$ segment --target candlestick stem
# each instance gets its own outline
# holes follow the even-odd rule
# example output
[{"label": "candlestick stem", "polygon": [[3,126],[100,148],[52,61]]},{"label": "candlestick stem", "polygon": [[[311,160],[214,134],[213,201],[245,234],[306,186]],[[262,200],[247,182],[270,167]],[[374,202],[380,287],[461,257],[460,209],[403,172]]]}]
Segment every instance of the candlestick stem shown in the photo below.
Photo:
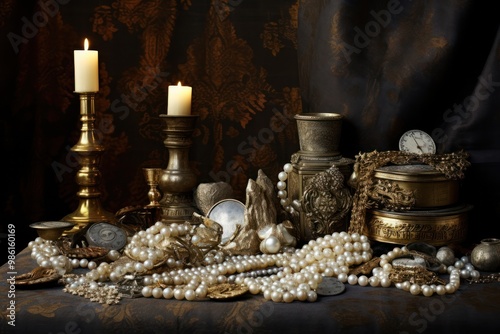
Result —
[{"label": "candlestick stem", "polygon": [[193,191],[197,184],[197,179],[196,175],[192,170],[189,163],[189,151],[192,144],[192,134],[194,130],[194,126],[198,116],[196,115],[175,116],[162,114],[160,116],[163,120],[165,124],[164,133],[166,134],[164,144],[169,153],[169,159],[167,167],[163,172],[160,179],[159,186],[163,194],[160,204],[162,208],[162,221],[168,223],[176,223],[191,219],[192,215],[196,210],[193,198]]},{"label": "candlestick stem", "polygon": [[79,204],[76,210],[72,213],[65,216],[62,220],[76,223],[77,225],[68,233],[70,234],[83,228],[88,224],[94,222],[114,222],[116,219],[113,214],[104,210],[101,204],[99,186],[101,179],[101,174],[98,168],[100,162],[100,158],[105,149],[99,142],[96,135],[95,126],[96,115],[95,110],[95,92],[79,93],[80,98],[81,132],[79,141],[70,149],[78,155],[81,167],[76,176],[76,181],[80,188],[76,195],[79,199]]}]

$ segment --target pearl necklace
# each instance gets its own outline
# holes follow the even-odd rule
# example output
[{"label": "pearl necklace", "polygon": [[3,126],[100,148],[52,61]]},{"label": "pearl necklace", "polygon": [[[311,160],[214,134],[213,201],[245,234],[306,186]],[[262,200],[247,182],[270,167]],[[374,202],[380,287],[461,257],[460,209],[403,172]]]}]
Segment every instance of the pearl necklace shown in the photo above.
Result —
[{"label": "pearl necklace", "polygon": [[[357,233],[336,232],[311,240],[300,249],[278,254],[241,255],[224,257],[222,253],[208,254],[202,265],[190,268],[183,268],[182,264],[175,261],[166,260],[171,269],[162,273],[145,276],[142,282],[144,286],[141,293],[145,297],[185,300],[206,299],[209,287],[223,283],[232,283],[246,286],[251,294],[262,294],[266,300],[289,303],[295,300],[313,302],[317,300],[316,290],[324,277],[337,277],[339,281],[352,285],[389,287],[393,285],[390,275],[392,268],[391,261],[408,253],[408,249],[396,247],[391,251],[380,256],[380,265],[372,270],[372,276],[348,274],[350,266],[361,264],[372,260],[372,251],[368,238]],[[164,237],[187,234],[189,223],[171,226],[159,222],[146,230],[136,233],[127,246],[129,250],[140,257],[140,261],[130,262],[123,266],[114,266],[106,262],[98,264],[84,259],[67,259],[52,242],[38,238],[29,244],[32,251],[31,257],[46,268],[53,268],[64,274],[77,267],[87,268],[91,271],[78,277],[68,277],[66,280],[68,292],[74,292],[83,287],[97,289],[106,281],[118,282],[126,274],[142,274],[163,255],[154,248],[149,248],[162,240],[157,234]],[[475,270],[466,257],[461,257],[451,266],[441,268],[441,273],[449,272],[450,278],[449,283],[442,285],[437,284],[421,285],[407,281],[395,283],[396,288],[409,292],[413,295],[431,296],[435,293],[439,295],[456,292],[460,285],[460,279],[474,278],[479,276],[479,272]],[[111,261],[118,259],[120,252],[110,251]]]},{"label": "pearl necklace", "polygon": [[[448,284],[419,284],[408,281],[400,282],[395,283],[396,288],[409,292],[413,295],[417,295],[421,294],[427,297],[431,296],[435,293],[439,295],[450,294],[454,293],[460,286],[460,279],[479,278],[480,274],[470,262],[467,256],[464,256],[459,259],[455,258],[454,264],[446,267],[443,263],[439,269],[440,274],[447,273],[451,276]],[[399,248],[397,247],[385,254],[381,255],[380,266],[373,269],[373,276],[369,278],[361,274],[361,276],[342,274],[337,277],[342,282],[346,282],[352,285],[358,284],[361,286],[365,286],[369,284],[372,286],[378,286],[379,284],[384,287],[388,287],[392,285],[390,277],[393,267],[390,262],[398,257],[408,254],[410,251],[405,247]]]},{"label": "pearl necklace", "polygon": [[[185,299],[187,300],[204,299],[207,295],[208,288],[217,284],[229,282],[247,286],[251,294],[263,294],[264,298],[276,302],[292,302],[296,300],[313,302],[317,300],[316,289],[322,280],[323,276],[335,276],[348,273],[350,265],[356,265],[371,260],[372,252],[367,236],[337,232],[311,241],[300,249],[290,253],[228,256],[222,263],[192,268],[180,269],[151,276],[147,283],[153,282],[153,286],[145,286],[142,291],[144,297]],[[256,270],[262,274],[265,268],[274,268],[272,272],[266,271],[271,276],[261,276],[249,274]],[[154,283],[167,285],[167,287],[154,286]]]},{"label": "pearl necklace", "polygon": [[[53,241],[46,240],[38,236],[36,239],[28,243],[28,248],[31,249],[31,258],[36,261],[39,266],[50,269],[50,268],[54,269],[61,275],[72,272],[72,270],[80,267],[85,268],[93,269],[97,267],[97,265],[94,261],[90,261],[84,258],[80,259],[71,259],[61,253],[60,249],[55,245]],[[107,257],[112,260],[116,260],[120,256],[119,252],[115,250],[111,250],[108,254]]]}]

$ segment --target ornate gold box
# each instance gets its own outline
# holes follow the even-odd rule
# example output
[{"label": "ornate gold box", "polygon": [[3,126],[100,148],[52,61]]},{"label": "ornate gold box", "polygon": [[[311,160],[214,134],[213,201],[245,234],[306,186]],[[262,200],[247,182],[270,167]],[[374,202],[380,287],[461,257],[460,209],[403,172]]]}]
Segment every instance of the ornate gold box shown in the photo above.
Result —
[{"label": "ornate gold box", "polygon": [[419,209],[424,209],[451,206],[457,204],[459,200],[459,180],[447,178],[441,173],[431,166],[423,164],[407,164],[405,165],[394,165],[384,166],[376,169],[374,175],[375,183],[379,183],[391,184],[389,188],[393,190],[398,189],[409,194],[413,197],[414,201],[412,208]]}]

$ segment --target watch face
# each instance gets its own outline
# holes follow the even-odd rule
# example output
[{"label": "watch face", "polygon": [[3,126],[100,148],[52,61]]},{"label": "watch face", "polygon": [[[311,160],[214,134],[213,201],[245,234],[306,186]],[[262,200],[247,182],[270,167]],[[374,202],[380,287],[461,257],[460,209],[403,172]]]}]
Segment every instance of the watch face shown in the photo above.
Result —
[{"label": "watch face", "polygon": [[119,250],[125,246],[127,242],[127,236],[125,231],[119,227],[108,223],[97,223],[92,225],[87,232],[87,239],[90,245],[102,247],[110,249]]},{"label": "watch face", "polygon": [[409,130],[402,135],[399,142],[399,150],[407,152],[421,154],[432,154],[436,153],[436,147],[434,142],[431,136],[425,132],[421,130]]}]

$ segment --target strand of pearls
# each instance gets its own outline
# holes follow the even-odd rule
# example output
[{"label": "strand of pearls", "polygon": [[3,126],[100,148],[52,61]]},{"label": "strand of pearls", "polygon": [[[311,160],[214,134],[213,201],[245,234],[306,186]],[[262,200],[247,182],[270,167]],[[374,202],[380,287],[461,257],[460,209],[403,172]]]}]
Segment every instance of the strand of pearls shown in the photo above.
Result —
[{"label": "strand of pearls", "polygon": [[[209,287],[219,283],[233,282],[247,286],[250,293],[257,294],[262,293],[265,299],[277,302],[291,302],[295,300],[315,302],[317,298],[316,289],[324,276],[335,276],[348,273],[349,266],[362,263],[370,260],[372,256],[372,251],[367,237],[356,233],[351,235],[345,232],[336,232],[331,235],[324,236],[310,242],[292,253],[266,254],[239,256],[229,256],[222,263],[192,268],[180,269],[151,276],[146,283],[152,283],[152,286],[145,286],[141,292],[144,297],[185,299],[189,300],[202,299],[206,297]],[[252,275],[253,271],[264,274],[264,270],[272,275],[268,276]],[[157,285],[165,284],[167,287],[153,286]],[[269,273],[269,267],[274,271]]]},{"label": "strand of pearls", "polygon": [[[73,269],[80,268],[87,268],[91,270],[97,268],[97,263],[84,258],[80,259],[74,258],[72,259],[62,254],[59,248],[55,245],[53,241],[46,240],[38,236],[36,239],[28,243],[28,247],[31,251],[31,258],[36,261],[38,265],[44,268],[51,268],[56,270],[61,275],[71,273]],[[118,251],[111,249],[107,256],[111,260],[116,260],[120,255]]]},{"label": "strand of pearls", "polygon": [[[455,258],[454,264],[449,266],[442,265],[438,272],[443,273],[448,273],[450,276],[449,283],[445,284],[423,284],[421,285],[407,281],[395,283],[396,288],[409,292],[413,295],[417,295],[421,294],[427,297],[431,296],[435,293],[439,295],[450,294],[454,293],[460,286],[460,279],[476,278],[481,275],[470,262],[467,256],[463,256],[461,259]],[[353,275],[341,274],[337,277],[341,282],[353,285],[359,284],[361,287],[366,285],[375,286],[390,287],[392,283],[390,278],[390,274],[393,268],[391,263],[394,259],[408,254],[409,250],[405,247],[395,247],[393,250],[380,256],[381,259],[378,267],[374,268],[372,271],[373,276],[369,277],[363,275],[359,276]]]},{"label": "strand of pearls", "polygon": [[[202,265],[190,268],[183,268],[183,263],[171,257],[166,262],[170,269],[162,273],[143,277],[142,296],[147,297],[183,300],[205,299],[210,287],[222,283],[233,283],[247,286],[251,294],[263,294],[264,298],[276,302],[308,301],[313,302],[317,300],[316,289],[324,277],[337,277],[339,281],[353,285],[391,287],[392,283],[390,276],[392,268],[391,262],[396,258],[403,256],[409,252],[406,247],[397,247],[385,254],[381,255],[380,265],[372,270],[372,276],[348,274],[350,266],[362,264],[371,260],[373,254],[368,238],[357,233],[337,232],[310,241],[300,249],[295,249],[282,253],[274,254],[242,255],[225,257],[222,252],[213,252],[206,255]],[[70,259],[62,254],[53,242],[38,238],[29,243],[32,258],[42,267],[55,269],[62,274],[70,272],[79,267],[90,269],[85,275],[66,277],[67,288],[74,291],[83,286],[96,290],[105,281],[117,282],[128,274],[141,274],[152,268],[167,253],[157,247],[169,237],[177,236],[184,237],[189,233],[191,227],[190,223],[166,225],[159,222],[146,230],[139,232],[132,237],[126,248],[139,259],[116,267],[104,261],[98,265],[94,262],[86,259]],[[431,296],[435,293],[439,295],[454,293],[460,287],[460,279],[476,278],[480,276],[465,255],[446,268],[444,264],[439,272],[450,274],[449,283],[443,285],[439,284],[421,285],[407,281],[394,284],[397,288],[409,292],[413,295]],[[120,255],[118,251],[111,251],[108,255],[111,261],[117,260]]]},{"label": "strand of pearls", "polygon": [[[97,282],[107,282],[105,281],[117,282],[123,279],[127,274],[141,275],[149,270],[153,269],[155,265],[162,261],[168,256],[165,262],[172,271],[180,270],[184,267],[184,263],[173,256],[169,256],[167,249],[171,241],[170,237],[191,238],[192,242],[196,240],[196,235],[192,236],[190,235],[192,227],[189,222],[179,224],[173,223],[168,225],[161,222],[158,222],[145,230],[140,231],[133,236],[125,248],[125,252],[129,253],[134,260],[121,265],[112,265],[106,262],[102,262],[98,265],[86,266],[91,270],[78,278],[68,277],[66,282],[72,290],[84,285],[88,285],[92,288],[98,288]],[[208,252],[202,262],[208,264],[218,263],[223,261],[223,252]],[[145,278],[145,284],[163,282],[171,282],[155,275],[153,280],[150,276]],[[115,258],[110,258],[112,261],[118,259],[119,255]],[[185,282],[177,279],[175,283]]]},{"label": "strand of pearls", "polygon": [[285,210],[290,213],[293,214],[296,210],[293,205],[293,201],[288,197],[287,188],[287,184],[286,182],[288,178],[288,173],[292,172],[293,168],[292,163],[287,163],[283,166],[283,170],[278,175],[277,189],[278,189],[277,195],[280,200],[280,203]]}]

